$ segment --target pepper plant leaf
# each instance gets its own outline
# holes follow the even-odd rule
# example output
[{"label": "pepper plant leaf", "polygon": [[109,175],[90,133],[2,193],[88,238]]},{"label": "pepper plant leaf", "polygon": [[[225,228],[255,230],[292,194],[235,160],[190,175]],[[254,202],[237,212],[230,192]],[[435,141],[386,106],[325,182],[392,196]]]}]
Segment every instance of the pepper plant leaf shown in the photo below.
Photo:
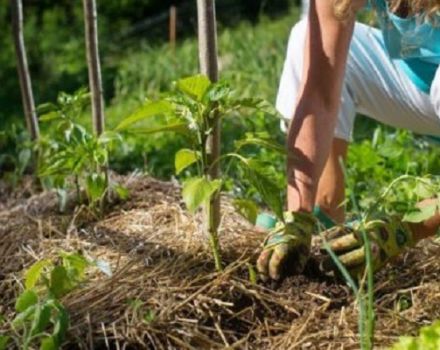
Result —
[{"label": "pepper plant leaf", "polygon": [[200,155],[198,152],[188,149],[181,149],[176,153],[175,158],[175,163],[176,175],[180,174],[182,171],[191,165],[195,163],[200,159]]},{"label": "pepper plant leaf", "polygon": [[49,260],[40,260],[32,265],[26,272],[24,278],[25,276],[25,286],[27,290],[34,288],[37,283],[39,280],[45,267],[52,265],[51,261]]},{"label": "pepper plant leaf", "polygon": [[38,297],[36,293],[32,290],[26,290],[21,294],[20,294],[16,301],[15,306],[16,311],[21,312],[23,312],[32,306],[36,305],[38,302]]},{"label": "pepper plant leaf", "polygon": [[201,102],[204,96],[211,84],[210,80],[204,75],[196,75],[191,77],[190,77],[179,80],[176,84],[177,89],[199,102]]},{"label": "pepper plant leaf", "polygon": [[405,214],[403,218],[403,221],[414,223],[418,223],[428,219],[433,216],[434,216],[438,209],[438,205],[437,203],[421,208],[416,208],[416,209]]},{"label": "pepper plant leaf", "polygon": [[283,205],[282,192],[277,183],[270,169],[266,164],[254,159],[248,159],[246,163],[246,170],[248,179],[258,192],[265,203],[274,213],[280,220],[283,220]]},{"label": "pepper plant leaf", "polygon": [[182,194],[183,199],[189,211],[193,213],[203,204],[207,202],[211,198],[214,193],[220,189],[221,185],[221,180],[217,180],[211,181],[203,177],[194,177],[196,178],[191,178],[185,181],[183,185]]},{"label": "pepper plant leaf", "polygon": [[233,203],[234,207],[235,207],[239,214],[249,221],[250,223],[255,224],[257,219],[258,213],[258,208],[256,204],[253,201],[244,199],[235,199]]},{"label": "pepper plant leaf", "polygon": [[148,119],[157,116],[166,115],[170,115],[174,114],[174,108],[172,104],[168,101],[164,100],[159,100],[161,101],[148,102],[137,110],[131,115],[126,118],[116,127],[116,131],[124,130],[136,123],[140,121]]},{"label": "pepper plant leaf", "polygon": [[153,134],[163,132],[174,132],[184,134],[188,134],[189,130],[189,129],[186,123],[177,122],[175,123],[171,123],[166,125],[148,128],[143,128],[131,129],[130,131],[137,134]]},{"label": "pepper plant leaf", "polygon": [[268,149],[272,150],[285,156],[286,152],[285,147],[281,145],[266,135],[262,135],[247,133],[245,138],[241,140],[235,141],[235,148],[239,149],[247,145],[254,145],[264,147]]}]

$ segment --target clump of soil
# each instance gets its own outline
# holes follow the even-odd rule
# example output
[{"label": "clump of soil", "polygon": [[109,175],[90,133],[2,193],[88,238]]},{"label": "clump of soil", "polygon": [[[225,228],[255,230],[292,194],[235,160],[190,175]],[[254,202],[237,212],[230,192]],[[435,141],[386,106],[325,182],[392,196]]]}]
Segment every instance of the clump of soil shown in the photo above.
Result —
[{"label": "clump of soil", "polygon": [[[249,266],[254,262],[264,235],[256,231],[235,213],[227,197],[223,201],[224,214],[220,232],[225,269],[222,273],[216,272],[203,234],[200,215],[192,216],[187,213],[181,199],[178,185],[140,176],[120,177],[130,190],[132,198],[113,207],[101,218],[82,208],[69,213],[60,213],[53,193],[36,194],[0,206],[0,313],[12,319],[15,299],[19,292],[23,271],[38,259],[56,257],[60,251],[80,251],[89,256],[107,261],[112,266],[113,276],[109,278],[97,271],[90,271],[87,283],[64,298],[63,302],[69,310],[71,322],[66,349],[214,349],[218,348],[243,349],[358,349],[357,306],[351,291],[341,280],[320,274],[317,267],[319,258],[310,262],[304,275],[288,277],[282,283],[254,284],[249,279]],[[375,342],[380,348],[389,345],[401,334],[414,334],[422,326],[440,317],[440,245],[433,241],[425,241],[378,275],[376,281],[376,302],[377,322]]]}]

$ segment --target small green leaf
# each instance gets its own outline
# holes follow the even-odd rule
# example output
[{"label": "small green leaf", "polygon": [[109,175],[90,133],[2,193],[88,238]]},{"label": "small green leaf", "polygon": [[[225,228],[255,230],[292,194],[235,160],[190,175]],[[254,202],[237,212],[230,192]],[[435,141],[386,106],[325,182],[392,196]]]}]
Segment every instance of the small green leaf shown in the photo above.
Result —
[{"label": "small green leaf", "polygon": [[175,159],[175,163],[176,175],[180,174],[182,171],[199,160],[200,156],[198,152],[188,149],[180,149],[176,154]]},{"label": "small green leaf", "polygon": [[53,111],[44,114],[39,117],[39,120],[42,122],[46,122],[54,120],[60,118],[60,116],[58,112],[57,111]]},{"label": "small green leaf", "polygon": [[38,297],[36,293],[32,290],[26,290],[17,298],[15,306],[16,311],[21,312],[23,312],[30,307],[36,305],[38,302]]},{"label": "small green leaf", "polygon": [[114,186],[114,190],[118,196],[121,200],[127,200],[130,196],[130,194],[129,189],[123,186],[118,184],[119,185]]},{"label": "small green leaf", "polygon": [[434,205],[429,205],[425,207],[416,209],[415,210],[405,214],[403,218],[403,221],[414,223],[418,223],[426,220],[434,216],[437,210],[437,204],[432,204]]},{"label": "small green leaf", "polygon": [[279,153],[284,156],[286,153],[285,147],[279,144],[270,138],[268,137],[259,137],[256,135],[248,134],[245,139],[237,141],[235,143],[236,148],[242,148],[243,146],[250,145],[254,145],[261,146]]},{"label": "small green leaf", "polygon": [[51,308],[49,305],[45,304],[43,305],[37,305],[36,308],[33,318],[31,328],[31,336],[34,336],[43,332],[49,324],[51,315]]},{"label": "small green leaf", "polygon": [[50,336],[42,339],[40,347],[40,350],[58,350],[59,348],[54,337]]},{"label": "small green leaf", "polygon": [[258,214],[258,208],[256,204],[253,201],[244,199],[235,199],[233,203],[234,207],[235,207],[239,214],[249,221],[251,223],[255,225]]},{"label": "small green leaf", "polygon": [[257,278],[257,273],[253,265],[249,263],[247,263],[248,271],[249,275],[249,279],[250,283],[254,285],[257,284],[258,276]]},{"label": "small green leaf", "polygon": [[21,328],[25,327],[28,320],[32,319],[33,315],[34,314],[36,309],[36,305],[33,305],[28,308],[23,312],[18,313],[12,322],[12,326],[15,328]]},{"label": "small green leaf", "polygon": [[189,131],[189,129],[186,123],[182,123],[181,122],[177,123],[173,123],[166,125],[156,127],[148,128],[142,128],[130,129],[129,131],[136,134],[141,134],[145,135],[158,133],[165,132],[173,132],[182,134],[186,135]]},{"label": "small green leaf", "polygon": [[197,75],[190,77],[177,81],[177,88],[182,92],[188,95],[197,101],[201,102],[204,95],[208,89],[211,85],[210,81],[207,76],[201,75]]},{"label": "small green leaf", "polygon": [[123,143],[122,142],[123,140],[121,134],[118,133],[113,131],[106,131],[100,135],[98,139],[98,144],[102,145],[106,145],[110,143],[119,142]]},{"label": "small green leaf", "polygon": [[33,264],[26,272],[24,276],[25,280],[25,286],[27,290],[34,288],[40,278],[44,268],[49,266],[52,264],[50,260],[42,260]]},{"label": "small green leaf", "polygon": [[203,177],[199,177],[197,178],[191,178],[184,182],[182,192],[183,199],[189,211],[193,213],[203,204],[207,202],[215,192],[219,190],[221,186],[221,180],[210,181]]},{"label": "small green leaf", "polygon": [[153,309],[152,311],[150,308],[145,314],[143,318],[145,323],[149,324],[153,322],[154,321],[156,317],[156,314]]},{"label": "small green leaf", "polygon": [[421,182],[419,181],[416,186],[415,188],[415,192],[420,198],[421,199],[425,199],[433,197],[436,193],[436,192],[431,183],[431,186],[424,182]]},{"label": "small green leaf", "polygon": [[50,279],[50,283],[49,288],[54,297],[58,299],[68,293],[72,288],[72,282],[69,278],[66,269],[62,266],[55,266],[51,273]]},{"label": "small green leaf", "polygon": [[84,278],[87,267],[91,266],[91,263],[82,255],[75,253],[70,253],[70,254],[61,251],[60,255],[63,261],[63,265],[65,268],[70,279],[76,281],[80,281]]},{"label": "small green leaf", "polygon": [[174,110],[173,106],[170,102],[161,100],[163,101],[148,102],[143,106],[136,111],[131,115],[123,120],[115,129],[117,131],[123,130],[132,125],[140,121],[154,117],[163,115],[174,114]]},{"label": "small green leaf", "polygon": [[106,184],[106,180],[104,175],[95,173],[88,176],[87,175],[86,182],[86,189],[87,195],[91,202],[93,203],[98,201],[101,199],[105,192],[107,187]]},{"label": "small green leaf", "polygon": [[56,340],[56,345],[60,345],[64,342],[65,335],[69,327],[69,316],[66,310],[62,304],[58,302],[55,302],[55,303],[58,313],[56,317],[53,335],[55,342]]},{"label": "small green leaf", "polygon": [[274,178],[275,177],[270,168],[266,164],[254,159],[248,159],[242,163],[245,167],[248,179],[258,192],[265,203],[274,213],[279,220],[283,220],[283,206],[284,202],[282,196],[282,191]]}]

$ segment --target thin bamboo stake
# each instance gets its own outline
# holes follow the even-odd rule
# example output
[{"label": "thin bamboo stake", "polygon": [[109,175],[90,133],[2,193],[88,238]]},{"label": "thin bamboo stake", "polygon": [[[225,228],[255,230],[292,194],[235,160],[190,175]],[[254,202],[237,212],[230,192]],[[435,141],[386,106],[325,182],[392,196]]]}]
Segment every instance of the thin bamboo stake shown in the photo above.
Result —
[{"label": "thin bamboo stake", "polygon": [[173,5],[173,6],[170,7],[169,29],[169,38],[170,46],[173,50],[175,49],[177,32],[177,7]]},{"label": "thin bamboo stake", "polygon": [[93,124],[95,133],[99,135],[105,130],[105,125],[103,91],[101,76],[101,69],[99,56],[98,43],[97,18],[96,0],[83,0],[85,27],[85,37],[87,52],[87,58],[89,78],[89,83],[91,92]]},{"label": "thin bamboo stake", "polygon": [[32,140],[37,140],[39,136],[39,128],[34,99],[30,74],[28,65],[23,32],[23,11],[22,0],[11,0],[12,12],[12,24],[15,49],[17,60],[17,67],[19,78],[24,112],[27,128]]},{"label": "thin bamboo stake", "polygon": [[[212,82],[218,81],[219,74],[218,69],[217,44],[217,36],[215,6],[215,0],[197,0],[198,20],[199,59],[201,73],[209,77]],[[205,211],[205,222],[207,234],[210,238],[215,257],[217,269],[221,269],[220,254],[220,250],[217,233],[220,222],[220,196],[217,192],[213,197]],[[220,155],[220,118],[216,114],[210,121],[212,130],[212,134],[207,143],[208,166],[210,169],[209,175],[210,179],[216,179],[220,178],[220,171],[219,162],[214,162]],[[215,254],[216,250],[219,254]]]}]

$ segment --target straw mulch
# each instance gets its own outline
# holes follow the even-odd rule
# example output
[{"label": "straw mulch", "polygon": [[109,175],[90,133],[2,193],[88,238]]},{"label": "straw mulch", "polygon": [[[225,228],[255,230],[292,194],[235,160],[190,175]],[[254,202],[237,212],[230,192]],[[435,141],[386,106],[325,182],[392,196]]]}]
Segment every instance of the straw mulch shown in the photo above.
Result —
[{"label": "straw mulch", "polygon": [[[62,300],[70,312],[71,325],[65,349],[359,349],[357,330],[357,308],[351,292],[342,282],[321,276],[312,261],[304,276],[291,277],[279,285],[252,284],[249,280],[249,266],[254,260],[263,236],[235,214],[227,199],[223,200],[224,212],[221,229],[221,239],[226,267],[222,273],[215,272],[202,230],[200,216],[189,216],[180,200],[178,186],[140,176],[122,177],[133,194],[128,202],[117,204],[102,218],[96,218],[84,209],[68,214],[58,214],[55,194],[47,193],[4,198],[0,210],[0,313],[12,318],[14,301],[20,290],[23,271],[38,259],[56,257],[60,251],[80,251],[88,256],[105,260],[111,264],[114,275],[110,278],[98,271],[91,270],[87,282]],[[377,318],[376,341],[379,349],[389,345],[401,334],[416,334],[420,327],[440,317],[440,245],[432,241],[422,243],[379,275],[376,282],[376,304]]]}]

